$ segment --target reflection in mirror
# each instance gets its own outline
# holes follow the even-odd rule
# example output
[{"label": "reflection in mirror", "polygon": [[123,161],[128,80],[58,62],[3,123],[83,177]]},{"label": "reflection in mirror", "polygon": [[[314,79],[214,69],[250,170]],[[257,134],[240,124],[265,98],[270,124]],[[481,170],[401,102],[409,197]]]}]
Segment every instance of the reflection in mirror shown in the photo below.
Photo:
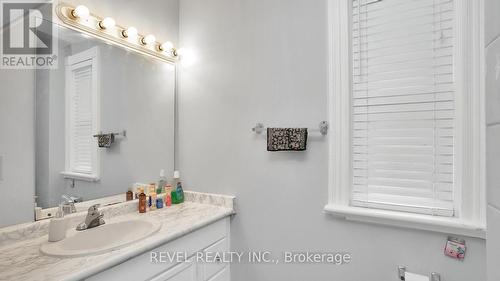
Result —
[{"label": "reflection in mirror", "polygon": [[136,183],[147,183],[157,181],[160,170],[164,169],[167,176],[172,175],[174,168],[174,138],[175,66],[169,63],[141,55],[67,28],[58,25],[58,68],[49,70],[41,69],[36,71],[36,197],[37,207],[46,208],[58,206],[62,202],[75,201],[92,202],[88,200],[115,195],[125,201],[125,193]]}]

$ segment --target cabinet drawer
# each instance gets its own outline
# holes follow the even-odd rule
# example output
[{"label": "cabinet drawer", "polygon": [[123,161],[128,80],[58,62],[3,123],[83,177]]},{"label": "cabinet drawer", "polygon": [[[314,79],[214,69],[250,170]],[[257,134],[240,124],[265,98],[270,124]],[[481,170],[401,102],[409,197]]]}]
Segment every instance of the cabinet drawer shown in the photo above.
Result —
[{"label": "cabinet drawer", "polygon": [[[210,259],[209,262],[202,263],[200,266],[204,277],[203,280],[207,280],[213,276],[228,264],[223,261],[223,254],[229,252],[229,244],[227,238],[223,238],[212,245],[206,248],[204,251],[206,255],[204,256],[210,255]],[[212,261],[214,255],[218,255],[220,257],[219,261]]]}]

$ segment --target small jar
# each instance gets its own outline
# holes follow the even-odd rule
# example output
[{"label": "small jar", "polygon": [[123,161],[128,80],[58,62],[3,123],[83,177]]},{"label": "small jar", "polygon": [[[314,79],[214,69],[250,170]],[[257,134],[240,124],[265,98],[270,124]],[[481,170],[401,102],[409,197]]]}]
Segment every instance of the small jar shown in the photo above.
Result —
[{"label": "small jar", "polygon": [[132,190],[128,190],[126,193],[126,201],[130,201],[133,200],[133,194]]}]

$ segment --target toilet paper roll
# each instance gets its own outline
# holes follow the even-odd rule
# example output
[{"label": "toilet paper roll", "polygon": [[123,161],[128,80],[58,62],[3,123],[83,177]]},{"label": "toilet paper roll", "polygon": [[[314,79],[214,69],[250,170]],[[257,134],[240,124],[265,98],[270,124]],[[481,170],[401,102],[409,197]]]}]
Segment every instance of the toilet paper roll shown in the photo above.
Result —
[{"label": "toilet paper roll", "polygon": [[405,273],[405,281],[428,281],[430,280],[428,276],[406,272]]}]

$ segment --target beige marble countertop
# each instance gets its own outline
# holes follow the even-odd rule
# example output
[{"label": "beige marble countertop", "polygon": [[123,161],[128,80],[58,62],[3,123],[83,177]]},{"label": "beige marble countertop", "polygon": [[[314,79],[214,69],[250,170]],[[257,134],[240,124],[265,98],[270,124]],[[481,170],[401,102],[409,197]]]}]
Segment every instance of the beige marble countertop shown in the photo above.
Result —
[{"label": "beige marble countertop", "polygon": [[[0,230],[0,280],[80,280],[102,271],[136,256],[235,213],[233,202],[234,197],[192,192],[186,192],[186,202],[181,204],[141,214],[137,212],[137,201],[130,201],[118,205],[102,208],[107,220],[130,218],[130,219],[145,218],[162,222],[161,230],[151,236],[133,244],[104,254],[70,258],[59,258],[46,256],[39,252],[40,245],[47,242],[47,231],[48,221],[44,221],[8,227]],[[85,214],[74,214],[69,216],[71,226],[75,225],[82,219]]]}]

